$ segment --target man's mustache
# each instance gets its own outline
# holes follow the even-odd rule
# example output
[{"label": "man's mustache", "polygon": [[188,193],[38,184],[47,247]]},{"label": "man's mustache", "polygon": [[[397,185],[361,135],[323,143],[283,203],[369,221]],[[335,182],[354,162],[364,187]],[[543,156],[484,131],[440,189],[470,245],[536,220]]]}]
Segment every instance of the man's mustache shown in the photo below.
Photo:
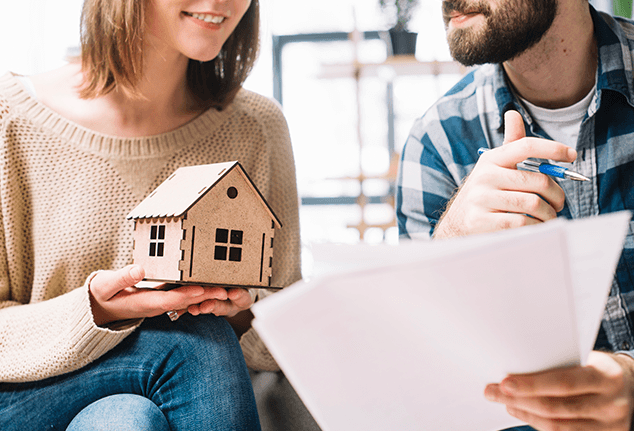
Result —
[{"label": "man's mustache", "polygon": [[442,7],[443,18],[446,25],[450,21],[453,15],[458,14],[481,14],[486,17],[490,15],[490,8],[488,4],[480,1],[476,2],[469,2],[465,0],[443,0]]}]

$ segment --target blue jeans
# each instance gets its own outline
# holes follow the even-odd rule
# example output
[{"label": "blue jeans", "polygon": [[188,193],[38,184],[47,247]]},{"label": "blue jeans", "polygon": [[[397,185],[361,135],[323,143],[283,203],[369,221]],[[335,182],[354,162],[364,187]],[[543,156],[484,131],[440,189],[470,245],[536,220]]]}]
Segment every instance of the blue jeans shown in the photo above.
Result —
[{"label": "blue jeans", "polygon": [[139,395],[151,401],[160,409],[172,431],[221,430],[261,430],[250,379],[237,338],[226,320],[212,315],[200,316],[185,315],[173,323],[165,316],[148,319],[132,334],[100,359],[77,371],[36,382],[20,383],[0,383],[0,429],[4,431],[19,430],[64,430],[78,413],[96,401],[109,396],[119,394]]},{"label": "blue jeans", "polygon": [[171,431],[166,418],[157,405],[150,400],[142,396],[127,394],[119,394],[103,398],[91,404],[82,410],[72,421],[66,431],[111,431],[115,430],[136,431]]}]

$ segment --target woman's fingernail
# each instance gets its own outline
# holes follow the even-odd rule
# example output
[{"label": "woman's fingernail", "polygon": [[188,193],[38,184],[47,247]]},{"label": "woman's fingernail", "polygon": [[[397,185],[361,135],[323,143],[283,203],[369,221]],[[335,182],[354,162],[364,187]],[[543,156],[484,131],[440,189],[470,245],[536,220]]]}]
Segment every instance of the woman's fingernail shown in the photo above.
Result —
[{"label": "woman's fingernail", "polygon": [[134,278],[135,279],[141,279],[143,278],[143,274],[142,270],[140,266],[133,266],[130,270],[130,276]]}]

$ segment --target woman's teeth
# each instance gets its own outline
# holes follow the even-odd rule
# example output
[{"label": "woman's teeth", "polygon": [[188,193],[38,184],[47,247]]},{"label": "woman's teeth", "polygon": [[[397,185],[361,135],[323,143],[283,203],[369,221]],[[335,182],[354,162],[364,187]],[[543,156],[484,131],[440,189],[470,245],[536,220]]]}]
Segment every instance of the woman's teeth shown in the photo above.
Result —
[{"label": "woman's teeth", "polygon": [[191,13],[187,13],[188,15],[205,22],[210,23],[217,24],[221,24],[225,19],[226,18],[222,16],[218,16],[207,14]]}]

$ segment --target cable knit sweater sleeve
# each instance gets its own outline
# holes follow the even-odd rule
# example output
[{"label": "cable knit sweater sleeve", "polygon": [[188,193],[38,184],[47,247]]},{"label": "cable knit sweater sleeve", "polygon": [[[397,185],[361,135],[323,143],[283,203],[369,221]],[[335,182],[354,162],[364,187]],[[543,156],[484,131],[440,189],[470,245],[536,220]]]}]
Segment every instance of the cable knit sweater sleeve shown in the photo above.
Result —
[{"label": "cable knit sweater sleeve", "polygon": [[[90,309],[87,286],[85,286],[61,296],[35,304],[11,306],[0,310],[0,381],[9,382],[19,382],[40,380],[52,376],[74,371],[97,359],[115,346],[135,329],[134,324],[126,329],[118,331],[97,327],[94,323]],[[2,305],[9,304],[3,301]]]}]

